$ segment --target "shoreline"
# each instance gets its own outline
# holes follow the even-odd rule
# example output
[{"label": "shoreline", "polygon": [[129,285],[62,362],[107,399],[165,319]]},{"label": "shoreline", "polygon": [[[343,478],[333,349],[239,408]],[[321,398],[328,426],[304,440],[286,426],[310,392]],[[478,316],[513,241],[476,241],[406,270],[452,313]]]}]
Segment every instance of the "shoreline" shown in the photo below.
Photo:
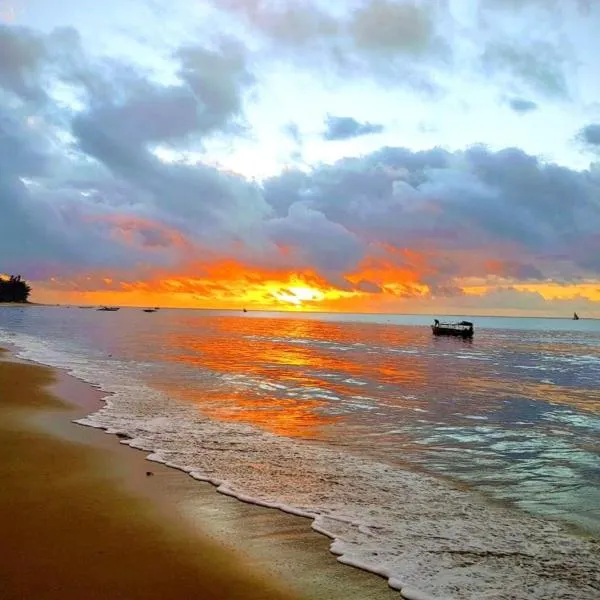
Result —
[{"label": "shoreline", "polygon": [[[59,369],[50,368],[19,359],[12,352],[0,355],[0,371],[4,374],[12,369],[37,382],[38,396],[45,397],[48,406],[9,411],[32,437],[48,437],[58,445],[69,445],[79,453],[99,455],[106,468],[93,476],[99,476],[110,490],[127,495],[121,505],[129,505],[130,501],[144,505],[144,511],[152,512],[153,525],[162,530],[161,536],[183,536],[189,549],[211,546],[210,555],[223,555],[222,562],[236,565],[225,570],[229,579],[242,580],[243,593],[239,596],[229,593],[203,596],[208,598],[253,597],[276,600],[308,598],[386,600],[400,597],[399,593],[389,588],[386,581],[372,574],[340,564],[329,550],[330,540],[311,530],[308,520],[240,501],[218,493],[213,485],[192,479],[188,474],[161,464],[149,462],[145,451],[133,452],[115,436],[101,430],[74,424],[74,420],[85,416],[103,406],[105,393]],[[31,598],[13,581],[14,598]],[[94,546],[96,537],[79,541]],[[44,538],[44,533],[38,531],[31,539]],[[252,586],[260,588],[260,592],[253,596]],[[21,571],[35,571],[35,564]],[[60,598],[70,598],[68,589]],[[42,477],[44,487],[49,483],[47,477]],[[27,563],[27,551],[21,557]],[[84,479],[93,475],[86,472]],[[154,476],[145,476],[149,470]]]},{"label": "shoreline", "polygon": [[[592,598],[598,584],[594,566],[600,558],[594,540],[586,543],[577,536],[565,536],[550,523],[500,510],[488,510],[487,503],[470,503],[468,496],[446,497],[437,517],[439,521],[431,522],[434,530],[424,532],[430,541],[426,546],[421,544],[423,536],[415,529],[422,513],[411,514],[410,505],[398,504],[399,538],[403,551],[397,555],[400,568],[413,573],[412,581],[393,579],[387,582],[389,570],[371,562],[358,561],[341,550],[339,543],[345,539],[345,533],[335,530],[334,542],[314,532],[305,518],[267,508],[251,499],[245,505],[244,498],[224,496],[216,490],[214,484],[192,478],[189,471],[176,465],[151,462],[153,470],[162,478],[158,487],[154,478],[138,480],[134,488],[145,485],[155,504],[170,512],[174,509],[202,536],[207,534],[252,562],[258,572],[269,571],[276,579],[280,576],[313,599],[356,598],[400,598],[398,592],[388,588],[388,583],[409,600],[429,600],[445,598],[476,598],[472,593],[489,590],[491,598],[503,598],[505,593],[516,593],[515,598],[570,598],[578,590],[581,598]],[[106,443],[106,450],[116,445],[123,456],[132,454],[138,457],[139,474],[149,466],[146,457],[155,452],[152,443],[118,434],[111,421],[100,418],[84,424],[90,426],[69,429],[81,432],[85,439],[92,435]],[[87,390],[94,389],[99,402],[69,420],[89,413],[102,406],[110,411],[112,394],[69,373],[62,363],[52,371]],[[432,581],[431,576],[437,570],[443,590],[430,589],[431,596],[405,583],[419,584],[422,575]],[[449,528],[443,537],[435,537],[439,526]],[[477,527],[477,537],[471,538],[470,522]],[[155,414],[158,406],[151,403],[145,408]],[[494,513],[509,519],[488,520]],[[523,531],[513,528],[519,521],[526,527]],[[144,453],[129,453],[127,445]],[[467,502],[458,506],[455,501],[461,498]],[[502,523],[510,525],[510,531],[504,531]],[[424,562],[412,550],[421,552]],[[538,522],[537,534],[531,527]],[[299,538],[303,547],[297,548]]]}]

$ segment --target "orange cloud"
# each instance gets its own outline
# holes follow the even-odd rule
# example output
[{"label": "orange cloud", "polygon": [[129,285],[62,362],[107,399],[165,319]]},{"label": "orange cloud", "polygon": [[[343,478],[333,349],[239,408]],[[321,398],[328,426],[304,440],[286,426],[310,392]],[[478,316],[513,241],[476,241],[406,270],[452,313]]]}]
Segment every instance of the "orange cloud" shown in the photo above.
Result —
[{"label": "orange cloud", "polygon": [[[54,277],[34,285],[34,299],[41,302],[80,304],[117,304],[125,306],[153,306],[226,309],[250,308],[265,310],[365,312],[457,312],[463,310],[470,314],[499,313],[508,310],[504,305],[495,309],[483,300],[498,291],[511,290],[515,293],[532,294],[558,311],[553,302],[583,301],[590,303],[600,303],[600,283],[592,281],[576,284],[561,284],[553,282],[522,282],[511,276],[515,271],[515,262],[508,259],[490,259],[459,250],[449,259],[452,265],[459,263],[467,274],[481,270],[479,277],[455,275],[450,286],[432,287],[447,257],[428,251],[382,245],[372,247],[370,255],[363,259],[355,270],[334,283],[312,268],[290,270],[278,267],[259,267],[231,258],[217,258],[208,251],[203,253],[177,232],[149,221],[126,217],[114,218],[107,219],[117,236],[139,246],[140,240],[162,242],[183,250],[180,258],[203,256],[188,261],[177,269],[152,267],[138,268],[136,273],[100,271],[70,278]],[[484,313],[475,309],[473,300],[478,297],[482,298]],[[290,250],[282,247],[275,250],[285,253]],[[531,310],[542,311],[538,305]]]},{"label": "orange cloud", "polygon": [[189,251],[193,250],[194,246],[181,232],[160,222],[131,215],[123,214],[89,216],[85,217],[86,222],[105,223],[109,226],[111,234],[116,241],[129,245],[142,247],[147,249],[162,248],[174,248]]},{"label": "orange cloud", "polygon": [[157,305],[179,307],[236,308],[248,305],[254,308],[269,309],[314,310],[322,303],[330,306],[339,298],[354,296],[361,293],[336,289],[316,273],[309,270],[289,272],[281,270],[260,270],[231,259],[225,259],[209,263],[205,262],[191,263],[183,273],[171,273],[158,270],[146,279],[119,280],[117,273],[111,276],[101,273],[68,279],[53,276],[39,291],[41,298],[55,298],[58,294],[71,303],[111,304],[115,303],[132,306]]},{"label": "orange cloud", "polygon": [[422,283],[424,277],[434,273],[425,254],[405,248],[401,249],[388,245],[382,245],[375,254],[367,257],[360,264],[356,272],[349,274],[346,278],[357,286],[362,281],[371,282],[381,287],[384,292],[397,296],[410,297],[427,295],[429,287]]}]

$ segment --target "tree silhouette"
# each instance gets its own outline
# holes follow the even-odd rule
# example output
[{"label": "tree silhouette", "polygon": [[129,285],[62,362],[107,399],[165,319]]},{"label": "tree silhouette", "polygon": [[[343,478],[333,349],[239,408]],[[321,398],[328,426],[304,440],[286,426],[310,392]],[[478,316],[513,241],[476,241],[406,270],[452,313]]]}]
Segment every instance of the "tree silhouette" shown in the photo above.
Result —
[{"label": "tree silhouette", "polygon": [[30,286],[22,279],[20,275],[15,276],[10,276],[8,279],[4,277],[0,276],[0,302],[23,303],[28,302],[28,298],[31,291]]}]

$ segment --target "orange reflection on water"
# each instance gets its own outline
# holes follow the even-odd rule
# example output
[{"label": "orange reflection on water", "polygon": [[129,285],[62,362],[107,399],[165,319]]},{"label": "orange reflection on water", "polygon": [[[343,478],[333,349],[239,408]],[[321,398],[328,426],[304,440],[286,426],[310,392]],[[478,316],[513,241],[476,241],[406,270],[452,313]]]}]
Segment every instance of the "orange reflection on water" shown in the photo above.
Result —
[{"label": "orange reflection on water", "polygon": [[318,412],[325,404],[324,400],[313,399],[303,400],[284,398],[258,396],[250,391],[237,394],[215,394],[203,395],[200,399],[197,393],[190,390],[180,390],[178,394],[183,398],[196,404],[207,417],[225,421],[249,424],[277,435],[292,437],[310,438],[317,430],[333,424],[338,421],[339,417],[325,415]]},{"label": "orange reflection on water", "polygon": [[[391,384],[410,381],[412,386],[423,387],[427,385],[427,374],[412,357],[398,356],[391,360],[373,360],[367,351],[346,353],[339,350],[364,339],[365,325],[347,324],[342,325],[320,321],[284,319],[252,319],[224,317],[207,319],[202,334],[171,334],[168,340],[171,352],[167,353],[174,362],[205,368],[225,376],[241,378],[235,385],[209,390],[198,398],[198,392],[185,389],[168,391],[196,403],[206,415],[218,419],[252,424],[276,434],[294,437],[311,437],[316,430],[335,423],[342,417],[326,414],[326,410],[342,398],[359,394],[363,390],[348,382],[372,379]],[[368,325],[370,338],[379,331],[379,341],[402,347],[403,341],[391,335],[388,328]],[[188,331],[197,331],[197,324],[190,321]],[[335,379],[323,375],[332,373],[344,375]],[[243,383],[246,377],[253,379],[250,385]]]},{"label": "orange reflection on water", "polygon": [[[410,344],[406,330],[381,326],[292,319],[254,319],[224,317],[212,319],[205,324],[210,329],[202,336],[177,335],[169,343],[178,350],[171,357],[175,361],[204,367],[218,373],[251,377],[256,380],[275,383],[286,388],[284,400],[275,394],[268,398],[246,386],[233,397],[212,398],[210,403],[213,416],[250,422],[280,434],[284,426],[286,435],[295,435],[290,423],[299,423],[303,434],[307,433],[312,421],[317,428],[339,419],[317,415],[319,410],[345,398],[360,395],[364,388],[356,386],[356,382],[377,381],[381,384],[394,385],[410,384],[412,390],[422,390],[430,384],[430,372],[415,356],[397,354],[386,357],[378,356],[375,361],[362,340],[395,348],[404,348]],[[281,411],[290,412],[291,416],[280,416]],[[336,378],[330,377],[331,373],[344,375]],[[405,398],[396,398],[398,402],[406,403]],[[324,403],[322,395],[328,396]],[[346,353],[343,349],[355,350]]]}]

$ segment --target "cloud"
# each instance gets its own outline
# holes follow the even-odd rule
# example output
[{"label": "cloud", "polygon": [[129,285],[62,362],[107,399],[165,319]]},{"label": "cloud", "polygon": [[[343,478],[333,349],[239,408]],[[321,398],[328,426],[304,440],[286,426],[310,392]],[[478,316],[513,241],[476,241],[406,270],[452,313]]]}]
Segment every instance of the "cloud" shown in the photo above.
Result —
[{"label": "cloud", "polygon": [[[345,159],[331,166],[322,166],[308,174],[291,174],[266,182],[264,190],[266,199],[277,212],[293,211],[295,206],[309,206],[331,222],[342,226],[362,242],[363,257],[374,256],[382,264],[411,271],[429,285],[447,285],[456,278],[495,275],[499,277],[541,279],[545,277],[568,279],[576,272],[597,273],[597,268],[589,263],[590,249],[598,244],[594,231],[600,224],[600,210],[595,199],[600,189],[600,179],[589,172],[581,173],[543,162],[517,149],[492,152],[483,147],[473,147],[466,151],[453,153],[438,149],[416,153],[403,148],[387,148],[358,159]],[[384,248],[412,248],[417,255],[390,252]],[[313,230],[303,233],[306,246],[314,244]],[[505,257],[502,263],[490,263],[497,254]],[[584,239],[588,240],[585,252],[579,253]]]},{"label": "cloud", "polygon": [[526,99],[516,97],[509,99],[508,103],[512,110],[520,114],[526,114],[534,111],[538,109],[538,105],[534,102]]},{"label": "cloud", "polygon": [[[38,37],[23,29],[21,43],[41,44],[44,49],[25,70],[25,59],[11,62],[10,73],[34,75],[0,78],[0,87],[14,99],[0,109],[0,253],[3,269],[35,274],[41,279],[57,272],[74,280],[90,271],[113,272],[126,281],[149,281],[205,276],[193,289],[231,295],[268,273],[281,290],[295,287],[284,278],[297,276],[342,293],[412,298],[461,296],[467,286],[554,281],[567,283],[600,276],[600,172],[577,171],[546,162],[513,147],[495,151],[480,145],[454,152],[440,148],[418,151],[394,146],[310,168],[289,169],[258,184],[200,161],[198,149],[212,136],[236,136],[244,122],[245,98],[255,85],[247,48],[231,41],[207,47],[187,45],[174,52],[174,79],[160,84],[142,69],[113,60],[88,58],[72,31]],[[338,139],[379,127],[347,117],[329,117],[329,130]],[[56,80],[68,87],[68,102],[57,101],[51,92]],[[595,143],[595,124],[582,129],[588,142]],[[299,128],[289,127],[290,136],[299,140]],[[159,150],[169,149],[171,158],[166,160]],[[213,278],[219,285],[211,288],[205,280]]]},{"label": "cloud", "polygon": [[364,252],[363,243],[358,237],[341,224],[330,220],[321,212],[311,207],[310,203],[299,202],[291,205],[286,216],[272,219],[265,223],[266,231],[269,238],[277,244],[288,247],[292,247],[301,258],[301,265],[305,267],[313,267],[331,277],[341,276],[346,272],[356,267]]},{"label": "cloud", "polygon": [[[243,235],[244,224],[262,210],[260,199],[253,187],[239,178],[202,165],[165,164],[157,159],[151,149],[164,142],[174,146],[187,138],[224,132],[241,114],[242,94],[252,82],[241,46],[225,43],[217,50],[188,47],[179,50],[181,85],[164,86],[151,82],[143,73],[113,61],[91,61],[83,55],[61,55],[56,45],[51,52],[38,53],[38,78],[30,81],[47,99],[43,114],[55,120],[55,124],[42,117],[30,117],[26,107],[0,116],[0,179],[3,219],[2,253],[7,261],[34,261],[36,251],[50,263],[61,263],[66,266],[133,265],[145,259],[162,264],[175,258],[173,252],[161,252],[161,244],[146,243],[164,224],[170,228],[173,222],[185,231],[191,215],[196,219],[195,230],[204,232],[226,242]],[[70,108],[60,110],[46,93],[42,70],[50,65],[60,78],[71,83],[71,93],[84,92],[85,109],[73,112]],[[115,222],[109,217],[124,213],[159,222],[153,233],[146,231],[146,242],[131,245],[131,240],[115,239]],[[55,33],[39,40],[23,29],[21,46],[35,39],[47,50],[58,37]],[[15,92],[14,77],[0,80],[5,91]],[[71,128],[59,130],[60,144],[50,136],[57,123]],[[70,39],[59,31],[62,46]]]},{"label": "cloud", "polygon": [[162,86],[140,77],[114,100],[109,97],[92,98],[88,109],[77,114],[72,120],[72,132],[79,150],[105,167],[111,176],[128,182],[135,190],[135,194],[160,214],[168,214],[170,220],[182,224],[196,221],[196,232],[210,238],[229,240],[231,236],[244,235],[243,226],[269,208],[260,199],[255,189],[241,178],[202,164],[192,165],[176,162],[164,163],[151,151],[162,144],[169,144],[175,153],[191,139],[200,143],[207,135],[226,133],[242,115],[242,96],[254,80],[247,69],[243,48],[236,44],[224,44],[217,51],[196,47],[186,47],[175,53],[181,64],[179,74],[183,81],[182,85]]},{"label": "cloud", "polygon": [[431,5],[408,2],[396,2],[389,0],[372,0],[354,12],[349,24],[349,32],[357,48],[370,52],[381,53],[387,56],[398,54],[405,54],[411,56],[423,56],[447,47],[437,34],[434,18],[434,12]]},{"label": "cloud", "polygon": [[382,288],[378,285],[370,281],[366,280],[361,280],[356,283],[356,288],[361,291],[366,293],[373,294],[378,294],[383,292]]},{"label": "cloud", "polygon": [[387,55],[404,54],[415,57],[429,54],[438,50],[441,39],[436,29],[435,16],[441,12],[440,5],[433,2],[416,3],[412,2],[387,0],[371,0],[348,6],[346,11],[328,12],[321,3],[309,0],[292,0],[282,3],[269,3],[258,0],[212,0],[216,7],[240,17],[266,36],[292,47],[304,47],[315,43],[328,42],[332,44],[348,41],[357,49],[369,52],[382,52]]},{"label": "cloud", "polygon": [[204,134],[212,128],[222,129],[228,119],[241,114],[242,108],[242,92],[254,83],[254,76],[249,72],[246,48],[240,43],[231,39],[224,39],[217,50],[211,50],[198,46],[187,46],[180,49],[175,56],[181,61],[180,77],[186,82],[200,104],[200,110]]},{"label": "cloud", "polygon": [[579,138],[586,144],[593,147],[600,147],[600,123],[592,123],[582,128],[579,133]]},{"label": "cloud", "polygon": [[366,135],[375,134],[383,132],[385,127],[381,124],[376,124],[368,122],[362,123],[351,117],[347,117],[328,115],[326,121],[326,130],[323,134],[324,140],[333,141],[345,140]]},{"label": "cloud", "polygon": [[283,126],[282,130],[285,135],[289,138],[293,145],[293,147],[290,153],[290,160],[295,162],[297,164],[303,163],[303,156],[304,142],[302,134],[298,125],[293,122],[289,122]]},{"label": "cloud", "polygon": [[567,81],[563,69],[565,58],[556,46],[546,41],[532,41],[525,45],[517,41],[497,40],[488,43],[482,55],[482,64],[485,72],[492,76],[497,75],[508,74],[535,92],[550,98],[561,99],[566,99],[569,94]]},{"label": "cloud", "polygon": [[45,54],[45,47],[41,37],[32,31],[27,29],[0,24],[0,85],[6,90],[10,91],[24,99],[32,100],[38,98],[43,94],[37,81],[43,62]]},{"label": "cloud", "polygon": [[448,15],[444,3],[426,1],[421,3],[387,0],[370,0],[350,4],[343,10],[326,10],[325,3],[307,0],[292,0],[281,3],[269,3],[258,0],[212,0],[213,5],[251,28],[253,35],[259,34],[267,44],[266,54],[271,55],[275,51],[285,54],[288,59],[314,70],[318,68],[344,77],[351,75],[374,79],[390,84],[409,87],[428,94],[437,92],[439,87],[426,68],[429,61],[448,62],[451,58],[451,48],[444,38],[444,27],[448,29],[451,19],[437,19]]},{"label": "cloud", "polygon": [[566,3],[562,0],[479,0],[481,8],[488,9],[495,9],[517,11],[521,11],[528,8],[535,8],[550,12],[551,11],[560,11],[561,9],[575,7],[582,15],[588,15],[592,8],[592,0],[576,0],[572,3]]}]

